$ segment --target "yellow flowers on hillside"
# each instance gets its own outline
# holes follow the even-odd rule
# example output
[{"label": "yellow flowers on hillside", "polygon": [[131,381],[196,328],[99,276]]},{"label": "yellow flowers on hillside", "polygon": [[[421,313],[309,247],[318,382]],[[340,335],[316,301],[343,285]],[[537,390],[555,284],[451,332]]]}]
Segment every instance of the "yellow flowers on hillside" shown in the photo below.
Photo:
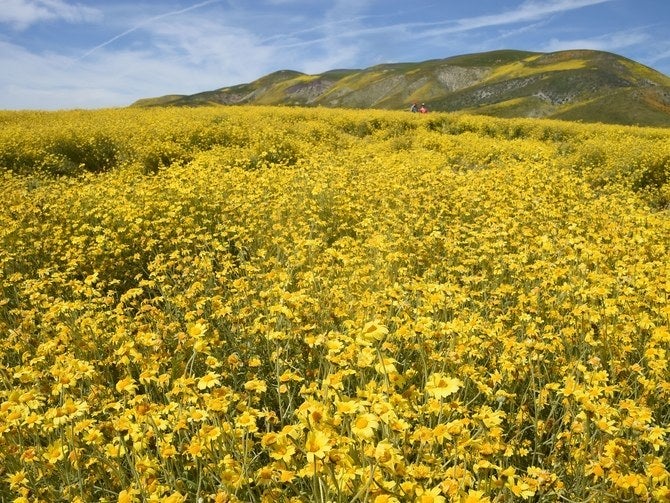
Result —
[{"label": "yellow flowers on hillside", "polygon": [[333,502],[663,501],[670,499],[670,218],[670,132],[665,130],[434,114],[424,117],[402,112],[274,108],[200,108],[47,113],[1,112],[0,122],[0,288],[0,501]]}]

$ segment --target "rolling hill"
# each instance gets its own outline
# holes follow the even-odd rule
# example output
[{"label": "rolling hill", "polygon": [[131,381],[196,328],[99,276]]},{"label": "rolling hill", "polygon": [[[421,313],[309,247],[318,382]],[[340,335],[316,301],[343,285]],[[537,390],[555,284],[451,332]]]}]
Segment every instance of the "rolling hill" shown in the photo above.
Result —
[{"label": "rolling hill", "polygon": [[653,69],[618,55],[601,51],[577,50],[544,53],[508,50],[502,50],[413,63],[380,64],[366,69],[343,69],[312,75],[290,70],[277,71],[252,82],[191,95],[173,95],[139,100],[131,106],[191,106],[247,104],[396,109],[408,108],[412,102],[425,102],[433,111],[459,111],[503,117],[544,117],[577,121],[658,126],[670,126],[670,78]]}]

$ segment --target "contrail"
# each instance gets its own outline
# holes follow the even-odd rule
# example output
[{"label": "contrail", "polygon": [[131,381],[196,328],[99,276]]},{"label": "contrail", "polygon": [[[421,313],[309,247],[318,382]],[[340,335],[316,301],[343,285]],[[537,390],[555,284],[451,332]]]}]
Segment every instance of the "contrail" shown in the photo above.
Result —
[{"label": "contrail", "polygon": [[149,18],[141,22],[127,30],[98,45],[94,47],[75,60],[79,61],[87,57],[96,51],[135,31],[155,21],[171,16],[182,14],[205,6],[210,4],[223,2],[225,0],[207,0],[182,9],[169,12]]}]

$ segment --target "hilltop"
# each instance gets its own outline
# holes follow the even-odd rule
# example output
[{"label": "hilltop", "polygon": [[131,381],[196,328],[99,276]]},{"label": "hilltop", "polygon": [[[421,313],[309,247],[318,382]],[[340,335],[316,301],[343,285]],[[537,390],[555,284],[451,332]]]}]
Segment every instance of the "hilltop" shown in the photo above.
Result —
[{"label": "hilltop", "polygon": [[433,111],[458,111],[502,117],[542,117],[577,121],[658,126],[670,126],[670,77],[634,61],[612,53],[589,50],[576,50],[545,53],[510,50],[502,50],[412,63],[382,64],[363,69],[343,69],[312,75],[290,70],[277,71],[252,82],[189,95],[173,95],[139,100],[132,106],[190,106],[247,104],[396,109],[404,109],[414,102],[426,102]]}]

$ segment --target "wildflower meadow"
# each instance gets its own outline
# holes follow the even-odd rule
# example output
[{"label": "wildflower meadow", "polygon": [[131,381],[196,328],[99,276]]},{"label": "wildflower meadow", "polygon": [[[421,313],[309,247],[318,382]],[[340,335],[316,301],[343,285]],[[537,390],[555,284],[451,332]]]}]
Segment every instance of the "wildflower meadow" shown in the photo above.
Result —
[{"label": "wildflower meadow", "polygon": [[460,502],[670,502],[670,130],[525,119],[498,119],[455,114],[258,107],[210,107],[49,112],[0,112],[0,496],[2,502]]}]

